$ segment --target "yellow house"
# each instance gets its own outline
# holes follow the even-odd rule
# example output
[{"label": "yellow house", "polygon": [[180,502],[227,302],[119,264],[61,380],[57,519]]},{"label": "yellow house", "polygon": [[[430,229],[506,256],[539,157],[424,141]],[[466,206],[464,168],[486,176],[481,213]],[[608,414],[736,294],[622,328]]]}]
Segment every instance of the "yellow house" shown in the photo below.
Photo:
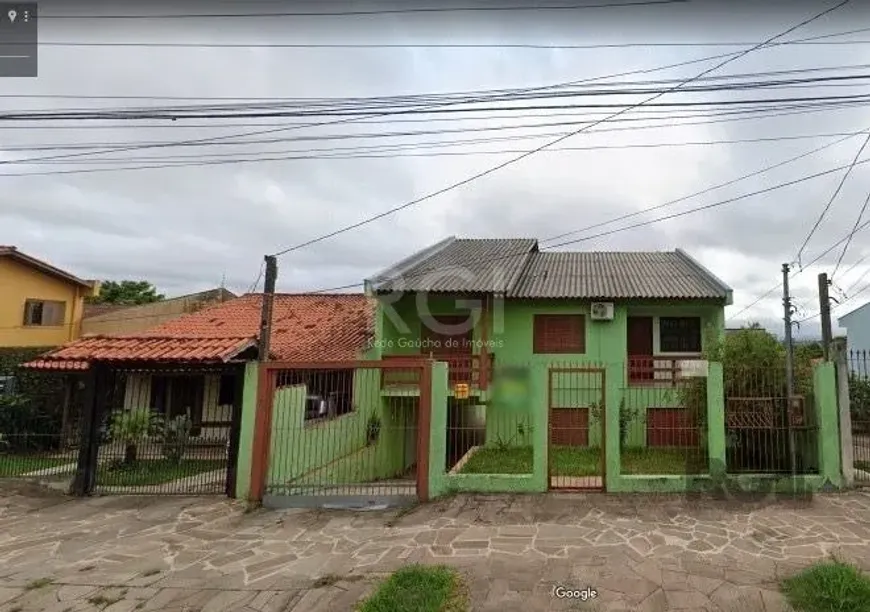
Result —
[{"label": "yellow house", "polygon": [[76,339],[80,336],[82,316],[85,298],[99,294],[99,282],[82,279],[20,251],[15,246],[0,246],[0,347],[56,346]]}]

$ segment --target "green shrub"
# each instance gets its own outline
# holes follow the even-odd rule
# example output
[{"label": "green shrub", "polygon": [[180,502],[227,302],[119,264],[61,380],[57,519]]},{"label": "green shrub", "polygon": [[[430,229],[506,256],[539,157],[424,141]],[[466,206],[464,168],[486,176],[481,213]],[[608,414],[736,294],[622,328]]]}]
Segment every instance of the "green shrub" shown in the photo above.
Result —
[{"label": "green shrub", "polygon": [[130,465],[137,460],[139,444],[150,436],[161,434],[159,417],[148,408],[135,408],[137,409],[117,411],[111,418],[110,433],[110,438],[125,445],[124,463]]},{"label": "green shrub", "polygon": [[866,424],[870,423],[870,378],[865,378],[853,373],[849,378],[849,390],[851,415],[853,422]]},{"label": "green shrub", "polygon": [[0,434],[3,440],[1,452],[23,452],[49,450],[55,449],[58,445],[60,440],[60,420],[45,414],[37,403],[24,394],[17,393],[9,395],[0,395]]},{"label": "green shrub", "polygon": [[192,421],[188,415],[181,415],[168,422],[163,429],[162,436],[162,453],[165,458],[176,465],[180,463],[189,445],[190,441],[192,426]]}]

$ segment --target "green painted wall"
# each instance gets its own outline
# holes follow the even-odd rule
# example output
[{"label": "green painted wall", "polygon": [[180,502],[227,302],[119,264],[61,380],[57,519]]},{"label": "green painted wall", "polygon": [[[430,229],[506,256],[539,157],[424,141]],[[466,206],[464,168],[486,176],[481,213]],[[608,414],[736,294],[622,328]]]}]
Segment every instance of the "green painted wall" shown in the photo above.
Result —
[{"label": "green painted wall", "polygon": [[[289,386],[278,389],[275,395],[267,486],[272,493],[293,493],[295,487],[317,487],[364,482],[397,476],[408,467],[406,444],[416,436],[416,404],[380,396],[380,371],[373,369],[361,369],[356,371],[354,378],[354,412],[324,421],[304,421],[306,387],[301,385]],[[369,418],[376,414],[380,420],[380,430],[376,441],[369,443]]]},{"label": "green painted wall", "polygon": [[819,474],[826,480],[837,487],[842,485],[842,478],[837,390],[835,367],[834,362],[824,362],[814,366],[813,377],[813,393],[818,426],[818,446]]},{"label": "green painted wall", "polygon": [[[606,367],[609,373],[605,382],[607,410],[619,412],[623,398],[627,409],[634,409],[637,418],[628,426],[627,447],[646,446],[646,413],[649,407],[679,407],[679,399],[673,388],[637,386],[626,387],[624,370],[627,353],[627,316],[701,316],[703,328],[713,327],[724,335],[724,309],[722,305],[702,302],[690,303],[672,301],[650,302],[616,302],[614,321],[594,322],[589,319],[590,303],[567,300],[506,300],[500,304],[495,301],[488,337],[489,350],[495,355],[496,373],[503,366],[529,367],[536,365],[547,367],[588,365]],[[503,400],[496,380],[486,412],[486,443],[506,442],[517,445],[528,445],[526,431],[534,410],[547,410],[550,401],[546,377],[538,395],[524,405]],[[586,316],[586,351],[581,354],[542,355],[533,353],[533,322],[535,314],[582,314]],[[420,302],[415,294],[407,294],[390,305],[394,314],[385,314],[390,308],[380,308],[379,320],[383,320],[382,335],[376,343],[386,354],[420,354],[421,323],[419,314]],[[588,407],[601,401],[603,392],[601,379],[591,374],[554,374],[552,401],[555,409]],[[464,314],[470,311],[456,306],[462,296],[431,296],[424,302],[432,314]],[[599,420],[600,410],[590,412],[589,445],[595,447],[601,444],[602,427]],[[474,352],[480,352],[482,334],[479,309],[471,309],[476,324],[473,336],[477,343]],[[658,325],[654,329],[654,347],[658,347]],[[618,363],[620,370],[611,368]],[[618,414],[615,423],[618,431]]]},{"label": "green painted wall", "polygon": [[255,362],[248,362],[245,367],[243,398],[239,439],[239,448],[237,460],[236,493],[236,499],[249,499],[251,466],[253,447],[254,425],[256,413],[259,364]]}]

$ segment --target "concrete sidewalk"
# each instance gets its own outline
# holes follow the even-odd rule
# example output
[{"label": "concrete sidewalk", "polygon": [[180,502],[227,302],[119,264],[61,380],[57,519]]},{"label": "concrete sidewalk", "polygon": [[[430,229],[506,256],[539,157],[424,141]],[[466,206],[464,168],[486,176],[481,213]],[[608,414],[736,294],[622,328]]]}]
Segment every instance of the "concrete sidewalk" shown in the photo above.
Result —
[{"label": "concrete sidewalk", "polygon": [[[138,610],[275,612],[286,610],[350,610],[387,573],[409,562],[448,563],[466,575],[473,610],[741,610],[783,610],[777,580],[833,553],[870,570],[870,494],[861,492],[765,503],[628,496],[574,495],[458,497],[422,506],[409,512],[265,511],[245,512],[242,505],[216,498],[113,497],[73,500],[33,488],[0,488],[0,612],[105,610],[115,612]],[[585,603],[553,597],[554,587],[597,590],[597,599]]]}]

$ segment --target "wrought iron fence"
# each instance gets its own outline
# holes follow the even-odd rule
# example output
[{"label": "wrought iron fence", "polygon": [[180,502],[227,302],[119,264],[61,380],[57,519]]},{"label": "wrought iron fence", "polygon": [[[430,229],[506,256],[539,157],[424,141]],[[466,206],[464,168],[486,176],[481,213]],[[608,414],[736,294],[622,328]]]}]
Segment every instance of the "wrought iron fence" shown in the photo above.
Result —
[{"label": "wrought iron fence", "polygon": [[605,387],[605,366],[596,364],[563,364],[552,364],[548,372],[549,454],[549,487],[555,489],[603,489],[606,469],[605,446],[605,408],[606,404]]},{"label": "wrought iron fence", "polygon": [[427,392],[422,382],[422,366],[410,366],[398,359],[374,367],[361,364],[336,364],[320,367],[280,367],[271,371],[271,391],[266,404],[271,410],[271,431],[264,493],[288,504],[325,503],[343,504],[353,498],[364,498],[370,501],[380,498],[413,497],[417,495],[417,480],[420,404]]},{"label": "wrought iron fence", "polygon": [[78,452],[78,426],[83,388],[79,376],[37,373],[17,367],[0,368],[0,478],[19,478],[49,480],[69,479],[74,471]]},{"label": "wrought iron fence", "polygon": [[800,372],[794,383],[795,393],[789,397],[785,370],[781,368],[724,368],[725,399],[726,463],[728,473],[783,473],[818,474],[818,431],[813,399],[811,378],[802,379]]},{"label": "wrought iron fence", "polygon": [[849,389],[850,411],[852,430],[854,481],[857,485],[870,486],[870,352],[853,350],[849,352],[847,357]]},{"label": "wrought iron fence", "polygon": [[177,368],[113,369],[97,385],[96,420],[93,441],[96,457],[92,491],[103,494],[232,494],[238,424],[240,415],[243,374],[240,368]]},{"label": "wrought iron fence", "polygon": [[681,378],[678,368],[671,370],[675,375],[664,380],[629,378],[620,402],[619,431],[621,473],[628,475],[670,475],[703,474],[708,472],[707,430],[707,381],[705,377]]}]

